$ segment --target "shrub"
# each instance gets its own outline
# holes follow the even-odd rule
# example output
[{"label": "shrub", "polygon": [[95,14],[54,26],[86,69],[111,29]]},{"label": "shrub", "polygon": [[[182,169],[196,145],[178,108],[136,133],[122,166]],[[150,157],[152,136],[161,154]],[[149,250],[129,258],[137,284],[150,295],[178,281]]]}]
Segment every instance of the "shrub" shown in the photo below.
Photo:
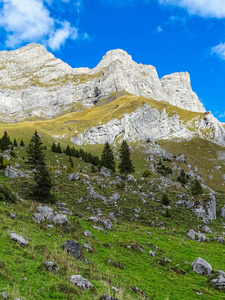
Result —
[{"label": "shrub", "polygon": [[203,190],[200,182],[196,179],[192,181],[191,184],[191,194],[194,195],[199,195],[203,193]]},{"label": "shrub", "polygon": [[12,194],[12,192],[5,186],[1,184],[0,187],[0,201],[4,201],[14,203],[16,202],[16,198],[14,194]]},{"label": "shrub", "polygon": [[169,206],[169,202],[170,202],[167,194],[164,193],[162,197],[162,203],[167,206],[168,204]]},{"label": "shrub", "polygon": [[146,177],[144,178],[149,177],[153,174],[152,173],[151,171],[147,169],[148,170],[146,170],[142,173],[142,177]]}]

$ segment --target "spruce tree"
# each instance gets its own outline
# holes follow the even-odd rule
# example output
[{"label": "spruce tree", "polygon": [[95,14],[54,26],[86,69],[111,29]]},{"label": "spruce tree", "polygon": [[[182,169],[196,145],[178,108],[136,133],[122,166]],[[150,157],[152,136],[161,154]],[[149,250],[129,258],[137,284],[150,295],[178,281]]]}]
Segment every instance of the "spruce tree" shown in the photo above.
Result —
[{"label": "spruce tree", "polygon": [[18,146],[17,140],[15,139],[14,139],[13,144],[13,146],[16,146],[14,147]]},{"label": "spruce tree", "polygon": [[7,131],[5,131],[2,137],[0,145],[0,149],[3,150],[1,151],[8,150],[10,145],[12,145],[12,143],[9,136],[8,137]]},{"label": "spruce tree", "polygon": [[132,161],[130,157],[131,155],[129,147],[126,141],[124,139],[121,146],[119,153],[120,151],[120,162],[118,166],[120,173],[123,174],[133,173],[135,170],[134,166],[133,165]]},{"label": "spruce tree", "polygon": [[72,159],[70,155],[68,162],[69,161],[72,169],[73,168],[74,168],[73,160]]},{"label": "spruce tree", "polygon": [[28,159],[27,163],[31,164],[31,166],[35,168],[39,165],[44,164],[44,160],[43,145],[40,135],[39,135],[36,130],[32,138],[31,139],[27,149],[27,153]]},{"label": "spruce tree", "polygon": [[20,145],[21,147],[25,146],[24,142],[21,138]]},{"label": "spruce tree", "polygon": [[57,148],[55,143],[53,141],[52,147],[51,145],[51,150],[52,152],[56,152]]},{"label": "spruce tree", "polygon": [[114,173],[115,171],[115,164],[116,166],[115,161],[113,151],[112,151],[110,146],[108,142],[106,142],[101,154],[101,166],[103,166],[113,171]]},{"label": "spruce tree", "polygon": [[34,175],[34,179],[36,183],[36,185],[34,189],[34,196],[40,201],[45,202],[50,200],[51,199],[50,195],[51,197],[52,180],[46,165],[47,164],[43,163],[37,165],[36,170]]},{"label": "spruce tree", "polygon": [[69,145],[67,145],[65,152],[65,154],[71,156],[71,149]]},{"label": "spruce tree", "polygon": [[61,147],[59,142],[56,147],[56,152],[60,154],[62,153]]}]

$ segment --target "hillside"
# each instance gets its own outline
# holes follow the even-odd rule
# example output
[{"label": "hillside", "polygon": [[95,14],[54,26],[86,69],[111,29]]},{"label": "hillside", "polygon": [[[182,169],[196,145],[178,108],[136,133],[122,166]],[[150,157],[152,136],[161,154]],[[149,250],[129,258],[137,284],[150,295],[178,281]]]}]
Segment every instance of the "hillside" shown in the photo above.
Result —
[{"label": "hillside", "polygon": [[[225,265],[221,259],[224,251],[223,239],[224,223],[221,213],[225,201],[224,185],[221,174],[225,174],[224,147],[199,139],[179,143],[160,141],[159,145],[151,142],[131,143],[132,157],[136,170],[134,177],[126,178],[117,174],[106,177],[98,172],[92,174],[91,165],[73,157],[75,175],[79,174],[75,181],[69,179],[70,169],[67,155],[52,153],[49,149],[52,141],[43,133],[43,140],[47,148],[45,155],[54,184],[53,189],[57,204],[35,202],[30,193],[34,184],[32,177],[33,172],[26,163],[26,147],[15,147],[16,157],[10,155],[8,168],[20,173],[19,177],[7,178],[2,173],[0,182],[17,196],[16,203],[11,203],[6,199],[0,202],[1,235],[0,268],[0,293],[7,293],[9,299],[77,299],[99,299],[103,293],[119,299],[197,299],[224,299],[224,292],[213,287],[206,276],[194,273],[191,263],[200,256],[212,265],[213,270],[225,270]],[[36,223],[40,216],[34,217],[43,205],[51,206],[56,214],[66,214],[69,221],[59,226],[50,219]],[[74,257],[62,250],[62,244],[69,240],[77,241],[82,248],[79,258]],[[81,275],[95,286],[89,290],[83,290],[68,281],[72,275]],[[193,196],[191,192],[191,181],[196,177],[202,182],[204,194]],[[22,246],[9,238],[9,230],[17,233],[28,241],[28,246]],[[177,179],[182,168],[192,178],[183,187]],[[192,240],[186,233],[191,229],[206,236],[202,241]],[[84,146],[87,151],[100,155],[103,145]],[[11,134],[11,139],[27,136],[26,145],[30,134],[17,128],[18,135]],[[172,170],[172,174],[161,173],[160,162]],[[50,270],[42,264],[49,261],[54,262],[57,266]],[[169,206],[162,203],[163,192],[169,196]],[[150,177],[143,177],[142,174],[146,169],[150,170]],[[83,235],[86,230],[90,230],[91,236]],[[93,215],[98,223],[89,220]],[[33,131],[37,123],[32,123],[33,127],[28,128]],[[116,157],[120,144],[114,150]],[[20,177],[27,173],[31,178]],[[206,224],[211,230],[203,229]],[[215,195],[210,193],[215,190]]]}]

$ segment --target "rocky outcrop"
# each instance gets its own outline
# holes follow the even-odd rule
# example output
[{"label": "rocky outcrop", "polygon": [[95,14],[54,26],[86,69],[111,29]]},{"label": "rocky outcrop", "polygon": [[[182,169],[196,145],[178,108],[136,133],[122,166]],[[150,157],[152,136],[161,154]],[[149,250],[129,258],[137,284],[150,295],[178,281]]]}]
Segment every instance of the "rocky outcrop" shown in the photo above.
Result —
[{"label": "rocky outcrop", "polygon": [[164,139],[190,139],[197,136],[204,138],[224,146],[225,144],[225,131],[220,122],[209,113],[200,116],[195,120],[194,124],[184,124],[180,119],[179,115],[175,113],[171,116],[167,114],[165,109],[160,111],[152,107],[148,104],[143,104],[143,105],[130,114],[126,114],[120,119],[111,119],[108,123],[96,126],[86,130],[82,133],[76,136],[71,138],[72,142],[78,145],[89,144],[104,144],[107,142],[112,143],[118,136],[130,142],[149,139],[153,140]]},{"label": "rocky outcrop", "polygon": [[50,118],[60,113],[73,107],[78,103],[86,108],[90,108],[101,99],[107,98],[113,93],[117,93],[126,92],[134,95],[147,97],[160,101],[164,101],[185,109],[200,112],[206,111],[197,96],[192,90],[190,82],[190,75],[186,72],[176,73],[165,76],[160,80],[156,70],[153,66],[138,64],[132,60],[131,56],[124,51],[119,49],[110,51],[106,54],[96,68],[92,69],[84,68],[73,69],[67,64],[56,58],[41,45],[37,44],[30,44],[22,48],[14,51],[0,51],[0,101],[1,109],[0,120],[11,122],[19,121],[27,117],[33,117]]}]

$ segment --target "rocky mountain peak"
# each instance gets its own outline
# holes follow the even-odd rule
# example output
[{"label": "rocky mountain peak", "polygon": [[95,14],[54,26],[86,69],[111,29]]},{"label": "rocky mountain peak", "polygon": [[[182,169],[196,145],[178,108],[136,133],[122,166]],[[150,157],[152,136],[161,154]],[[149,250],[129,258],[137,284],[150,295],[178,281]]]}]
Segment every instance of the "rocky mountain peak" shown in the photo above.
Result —
[{"label": "rocky mountain peak", "polygon": [[116,50],[111,50],[106,53],[103,57],[99,64],[98,64],[96,68],[99,69],[105,68],[106,67],[110,65],[111,63],[116,61],[117,60],[121,61],[124,64],[130,63],[129,64],[133,62],[132,57],[125,51],[121,49],[114,49]]}]

